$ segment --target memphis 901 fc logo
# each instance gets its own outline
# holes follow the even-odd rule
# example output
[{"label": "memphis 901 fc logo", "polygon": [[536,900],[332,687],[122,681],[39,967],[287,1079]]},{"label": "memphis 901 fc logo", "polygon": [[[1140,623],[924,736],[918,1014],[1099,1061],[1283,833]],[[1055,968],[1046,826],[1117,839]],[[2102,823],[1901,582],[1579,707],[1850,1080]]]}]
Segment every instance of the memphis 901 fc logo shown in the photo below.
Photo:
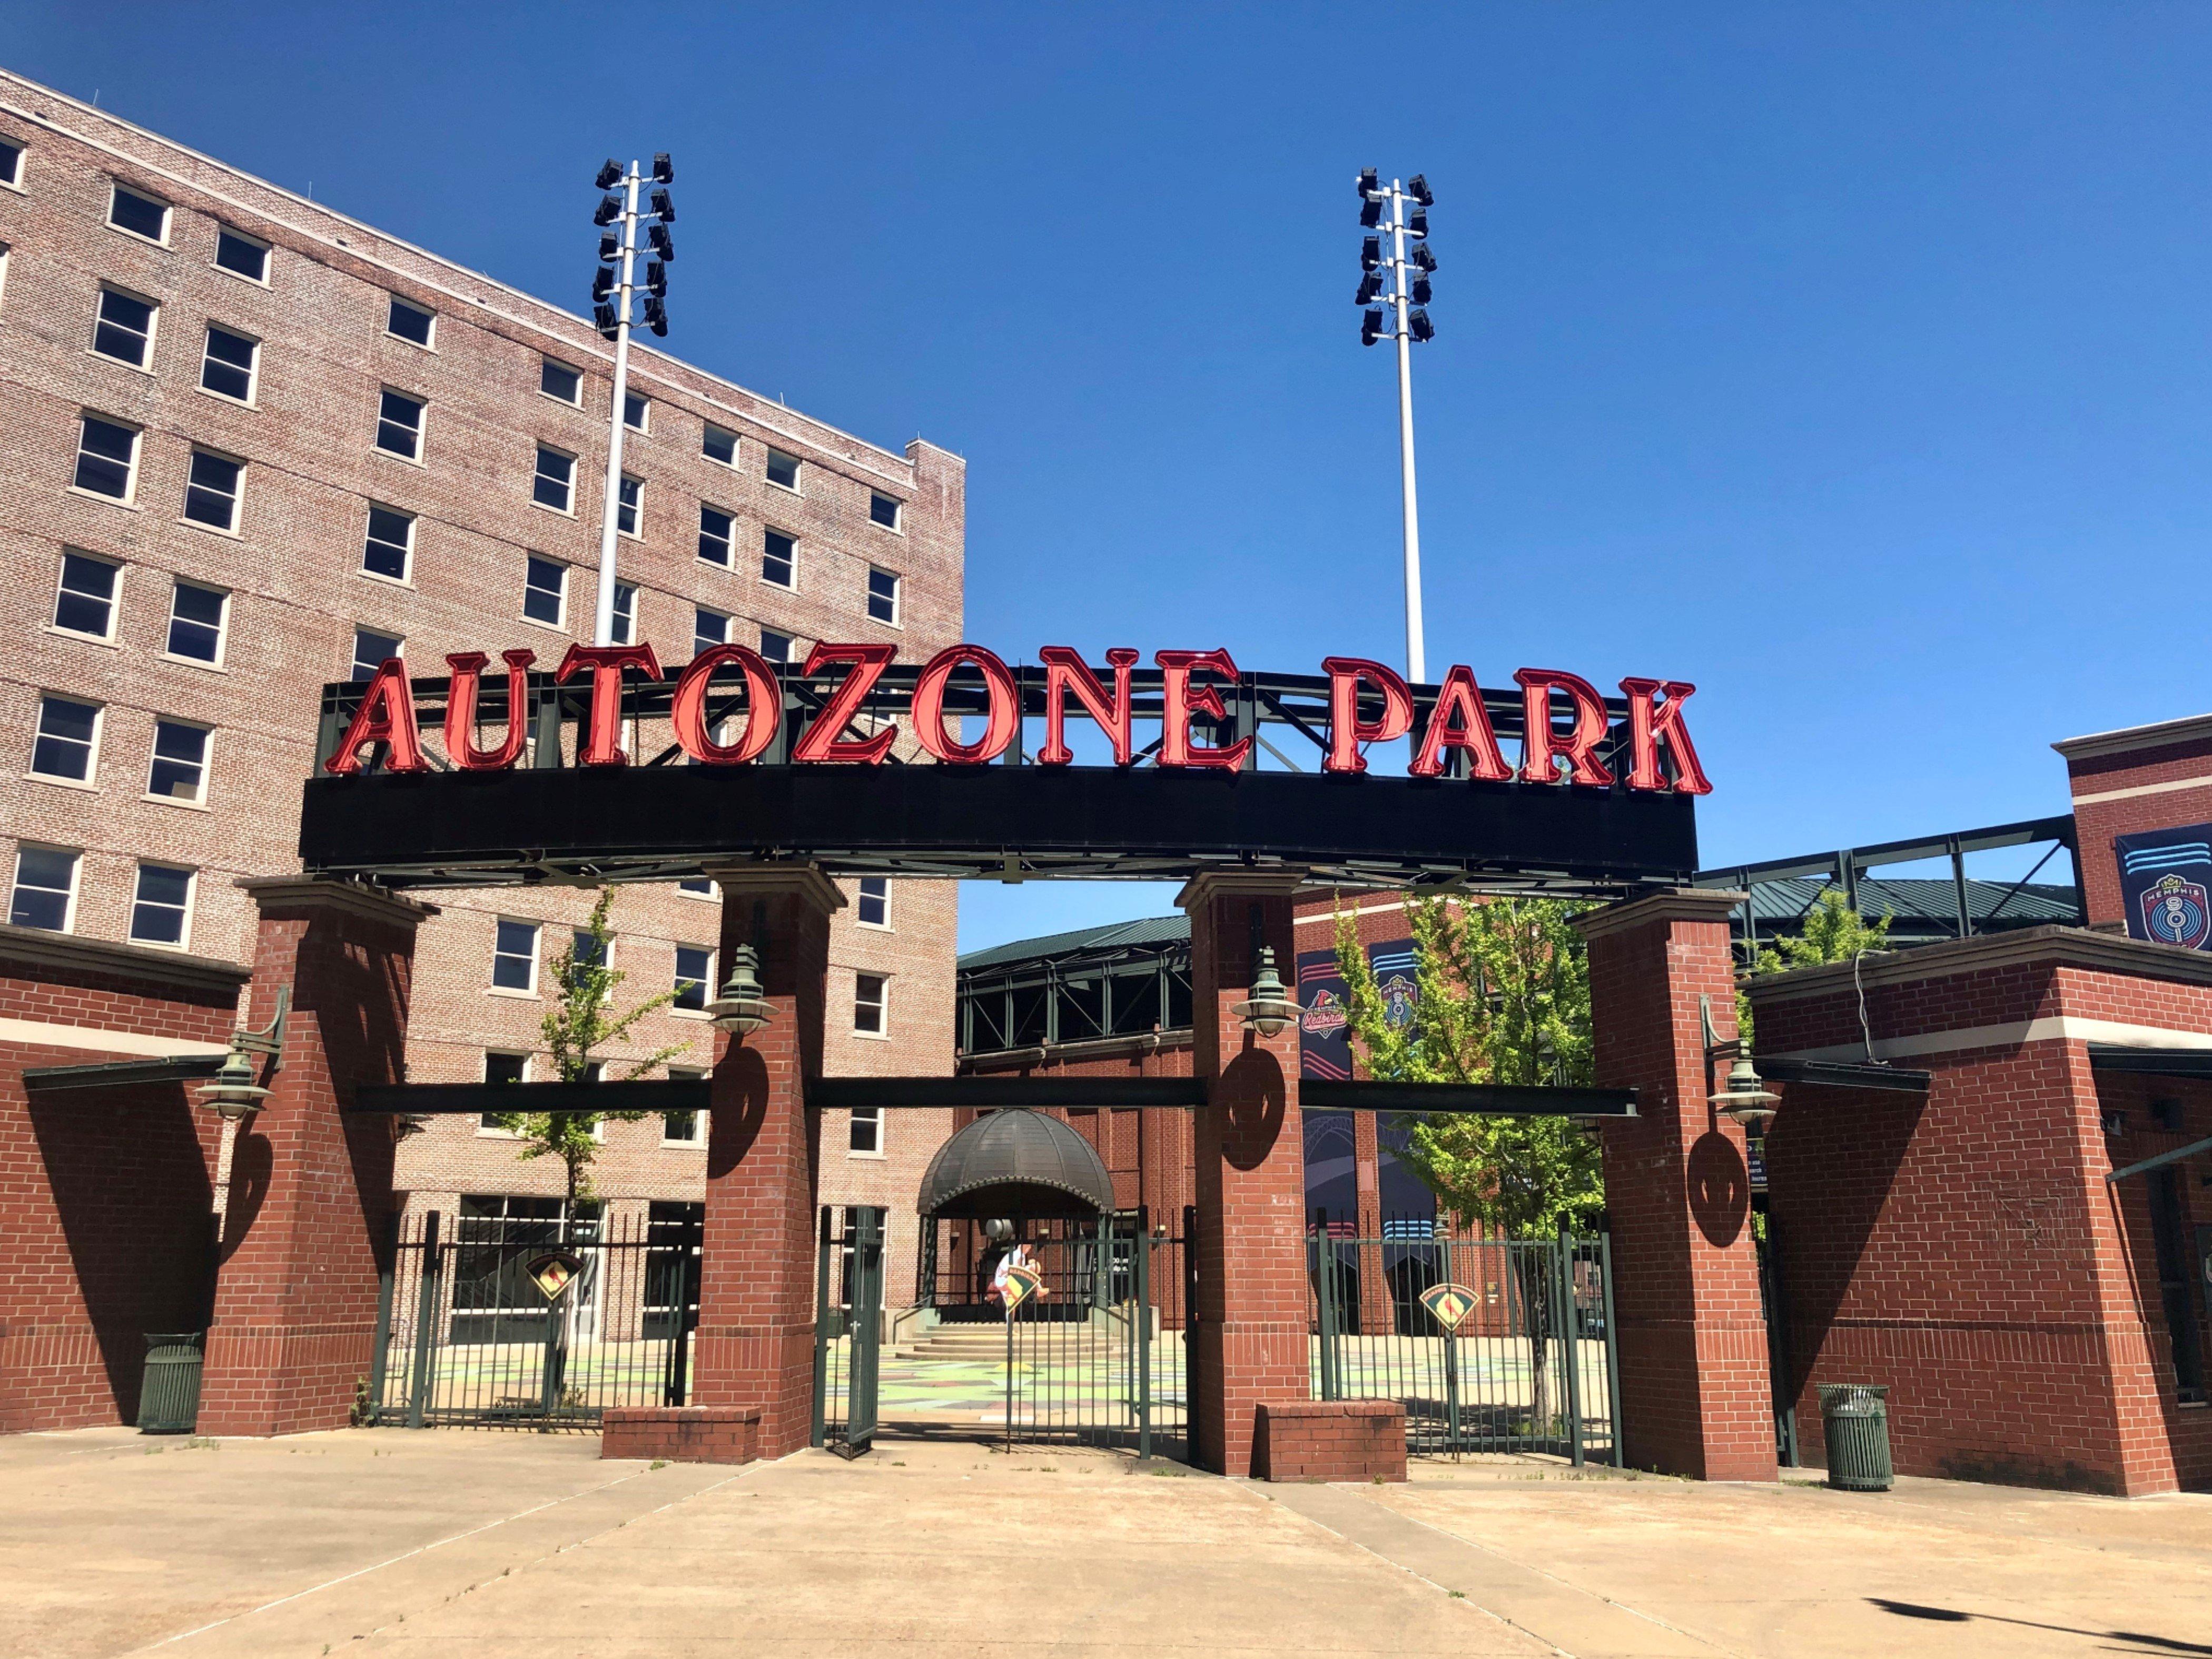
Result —
[{"label": "memphis 901 fc logo", "polygon": [[2212,941],[2212,824],[2201,824],[2116,838],[2129,929],[2135,938],[2192,950],[2205,950]]}]

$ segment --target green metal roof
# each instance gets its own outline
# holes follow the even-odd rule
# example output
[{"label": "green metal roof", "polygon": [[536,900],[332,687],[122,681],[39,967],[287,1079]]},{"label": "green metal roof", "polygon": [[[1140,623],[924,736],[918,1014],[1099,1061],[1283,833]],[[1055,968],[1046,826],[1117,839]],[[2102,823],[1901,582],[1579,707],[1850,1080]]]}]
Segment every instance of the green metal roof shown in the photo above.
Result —
[{"label": "green metal roof", "polygon": [[960,955],[957,965],[963,971],[1018,962],[1039,961],[1112,950],[1187,943],[1190,935],[1188,915],[1179,915],[1113,923],[1013,942]]}]

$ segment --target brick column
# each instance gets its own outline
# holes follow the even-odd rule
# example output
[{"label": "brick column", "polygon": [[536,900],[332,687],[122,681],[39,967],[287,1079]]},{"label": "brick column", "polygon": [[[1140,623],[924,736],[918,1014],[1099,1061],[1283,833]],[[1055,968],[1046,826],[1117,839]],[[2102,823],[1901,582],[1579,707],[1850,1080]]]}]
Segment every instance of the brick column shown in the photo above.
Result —
[{"label": "brick column", "polygon": [[1728,915],[1744,895],[1711,890],[1679,890],[1589,914],[1577,922],[1589,942],[1597,1084],[1639,1088],[1638,1118],[1603,1126],[1607,1211],[1612,1228],[1626,1462],[1635,1467],[1711,1480],[1773,1480],[1777,1469],[1765,1328],[1761,1314],[1743,1131],[1706,1104],[1726,1066],[1709,1081],[1699,1022],[1699,994],[1710,997],[1714,1025],[1723,1040],[1736,1030]]},{"label": "brick column", "polygon": [[257,1116],[240,1126],[234,1145],[213,1320],[208,1334],[198,1428],[210,1435],[270,1435],[345,1426],[359,1381],[371,1374],[380,1271],[390,1246],[394,1127],[390,1117],[341,1115],[358,1085],[402,1082],[416,928],[436,909],[356,883],[299,877],[241,879],[260,911],[253,977],[240,1023],[258,1028],[273,1018],[277,989],[289,987],[292,999],[281,1064],[264,1081],[271,1091]]},{"label": "brick column", "polygon": [[1176,899],[1191,917],[1194,1074],[1208,1080],[1210,1103],[1195,1113],[1194,1145],[1199,1273],[1195,1349],[1187,1356],[1194,1458],[1203,1467],[1231,1476],[1249,1474],[1259,1405],[1310,1398],[1298,1028],[1294,1021],[1272,1039],[1248,1031],[1229,1009],[1247,997],[1254,969],[1254,939],[1273,948],[1279,973],[1292,963],[1292,900],[1303,872],[1201,874]]},{"label": "brick column", "polygon": [[725,900],[717,972],[726,975],[736,946],[750,943],[760,953],[763,989],[775,1012],[769,1026],[724,1048],[712,1081],[699,1319],[696,1337],[693,1404],[759,1409],[759,1455],[774,1459],[806,1446],[811,1431],[819,1122],[803,1098],[805,1079],[821,1076],[830,915],[846,902],[836,884],[812,865],[750,865],[715,869]]}]

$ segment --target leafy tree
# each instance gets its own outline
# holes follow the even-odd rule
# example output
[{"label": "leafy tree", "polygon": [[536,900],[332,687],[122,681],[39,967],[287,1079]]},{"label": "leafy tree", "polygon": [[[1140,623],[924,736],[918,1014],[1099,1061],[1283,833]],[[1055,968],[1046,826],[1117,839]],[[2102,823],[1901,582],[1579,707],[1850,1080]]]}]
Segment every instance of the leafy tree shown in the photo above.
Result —
[{"label": "leafy tree", "polygon": [[[1838,887],[1825,888],[1804,916],[1798,937],[1783,936],[1759,950],[1750,972],[1753,976],[1778,973],[1798,968],[1850,960],[1862,954],[1887,951],[1893,914],[1887,911],[1876,923],[1868,923]],[[1753,1041],[1752,1010],[1748,996],[1739,991],[1737,1003],[1739,1030],[1746,1045]]]},{"label": "leafy tree", "polygon": [[[651,994],[624,1012],[615,1012],[611,999],[627,975],[607,965],[611,935],[606,921],[614,889],[604,887],[582,933],[590,944],[583,959],[579,959],[574,942],[556,958],[554,970],[561,997],[543,1021],[542,1033],[559,1081],[575,1083],[592,1080],[604,1063],[594,1057],[599,1049],[622,1041],[641,1018],[673,1000],[674,989]],[[641,1111],[501,1114],[493,1119],[496,1126],[521,1138],[520,1158],[558,1157],[565,1166],[568,1208],[592,1196],[589,1170],[600,1147],[594,1132],[604,1121],[638,1121],[650,1115]],[[628,1062],[623,1079],[638,1078],[690,1048],[689,1042],[667,1046],[641,1060]]]}]

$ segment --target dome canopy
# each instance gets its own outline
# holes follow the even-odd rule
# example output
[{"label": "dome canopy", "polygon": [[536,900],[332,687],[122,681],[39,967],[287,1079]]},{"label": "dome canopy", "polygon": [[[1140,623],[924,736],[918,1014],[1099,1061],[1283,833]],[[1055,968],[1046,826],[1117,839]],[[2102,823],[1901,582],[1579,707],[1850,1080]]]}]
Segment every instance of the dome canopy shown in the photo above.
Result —
[{"label": "dome canopy", "polygon": [[942,1146],[925,1173],[916,1207],[923,1218],[1013,1218],[1065,1215],[1077,1211],[1111,1212],[1115,1204],[1111,1177],[1091,1145],[1066,1123],[1025,1108],[997,1111],[958,1131]]}]

